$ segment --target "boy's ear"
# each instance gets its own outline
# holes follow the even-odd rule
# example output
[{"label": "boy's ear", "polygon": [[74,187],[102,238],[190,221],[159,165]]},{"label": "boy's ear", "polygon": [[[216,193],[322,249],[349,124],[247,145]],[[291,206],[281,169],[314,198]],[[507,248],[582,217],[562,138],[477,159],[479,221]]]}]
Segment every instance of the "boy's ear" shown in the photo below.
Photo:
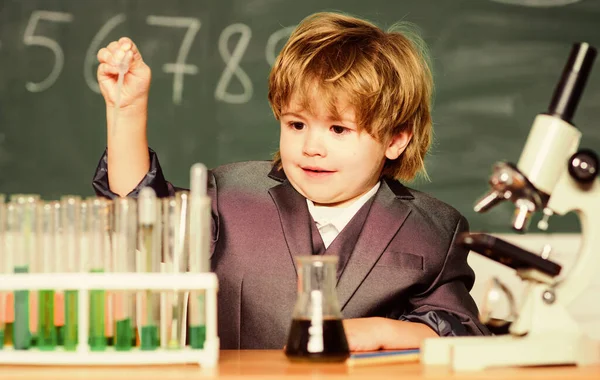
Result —
[{"label": "boy's ear", "polygon": [[393,136],[385,152],[385,155],[388,159],[393,160],[397,159],[404,151],[408,145],[411,140],[413,135],[412,131],[404,131],[394,136]]}]

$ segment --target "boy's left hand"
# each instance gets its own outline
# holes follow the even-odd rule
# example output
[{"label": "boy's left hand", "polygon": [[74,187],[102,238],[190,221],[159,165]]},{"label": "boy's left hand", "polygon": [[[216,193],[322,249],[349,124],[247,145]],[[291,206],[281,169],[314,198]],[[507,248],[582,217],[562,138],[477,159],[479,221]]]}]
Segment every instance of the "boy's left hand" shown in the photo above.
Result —
[{"label": "boy's left hand", "polygon": [[377,317],[366,318],[346,319],[343,322],[350,350],[353,351],[373,351],[381,349],[402,349],[419,348],[423,339],[438,336],[435,332],[427,326],[423,324]]}]

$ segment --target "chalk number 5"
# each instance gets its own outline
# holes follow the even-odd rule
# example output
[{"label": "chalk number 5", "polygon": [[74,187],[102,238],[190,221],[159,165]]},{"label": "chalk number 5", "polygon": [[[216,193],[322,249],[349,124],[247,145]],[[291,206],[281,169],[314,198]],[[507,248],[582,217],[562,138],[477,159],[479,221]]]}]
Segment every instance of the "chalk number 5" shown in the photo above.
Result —
[{"label": "chalk number 5", "polygon": [[71,22],[73,18],[72,14],[68,13],[36,10],[32,14],[26,27],[23,40],[25,45],[32,46],[38,46],[48,48],[54,53],[55,59],[54,64],[49,75],[43,80],[39,82],[26,82],[26,89],[32,92],[41,92],[51,87],[60,75],[64,64],[64,54],[58,42],[47,37],[34,34],[39,21],[44,20],[52,22],[60,22],[64,23]]}]

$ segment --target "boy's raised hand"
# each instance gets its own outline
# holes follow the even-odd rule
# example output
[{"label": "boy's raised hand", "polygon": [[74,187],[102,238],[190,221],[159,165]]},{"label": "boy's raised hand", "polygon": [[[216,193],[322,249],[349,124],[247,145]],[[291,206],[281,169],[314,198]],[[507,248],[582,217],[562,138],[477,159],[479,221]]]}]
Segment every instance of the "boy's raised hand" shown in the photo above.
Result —
[{"label": "boy's raised hand", "polygon": [[147,103],[151,79],[151,70],[144,62],[141,55],[133,41],[127,37],[123,37],[116,41],[111,42],[106,47],[99,50],[97,56],[100,63],[98,67],[97,76],[101,92],[105,100],[107,107],[114,107],[117,100],[117,84],[119,72],[119,67],[124,57],[129,60],[129,66],[128,71],[124,75],[119,102],[121,108],[126,108],[130,106],[143,105],[144,107]]},{"label": "boy's raised hand", "polygon": [[[97,74],[100,89],[106,103],[107,139],[107,153],[108,179],[111,191],[121,196],[126,196],[135,188],[148,172],[150,166],[150,162],[147,138],[147,113],[149,90],[151,78],[151,70],[144,62],[137,48],[131,39],[124,37],[99,50],[97,57],[100,63]],[[129,61],[124,63],[127,69],[123,76],[122,86],[119,86],[119,68],[124,57]]]}]

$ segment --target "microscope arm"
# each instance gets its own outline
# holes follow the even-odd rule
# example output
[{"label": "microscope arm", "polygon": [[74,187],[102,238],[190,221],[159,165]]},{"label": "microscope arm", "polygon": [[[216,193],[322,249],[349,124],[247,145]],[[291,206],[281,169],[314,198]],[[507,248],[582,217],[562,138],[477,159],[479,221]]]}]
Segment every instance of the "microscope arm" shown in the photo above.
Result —
[{"label": "microscope arm", "polygon": [[573,265],[563,279],[559,281],[556,289],[557,293],[557,300],[566,306],[584,291],[589,286],[600,271],[600,258],[593,255],[600,255],[600,181],[596,178],[588,187],[580,186],[567,171],[564,171],[558,182],[548,203],[547,207],[557,214],[562,215],[572,211],[578,215],[581,225],[581,244]]}]

